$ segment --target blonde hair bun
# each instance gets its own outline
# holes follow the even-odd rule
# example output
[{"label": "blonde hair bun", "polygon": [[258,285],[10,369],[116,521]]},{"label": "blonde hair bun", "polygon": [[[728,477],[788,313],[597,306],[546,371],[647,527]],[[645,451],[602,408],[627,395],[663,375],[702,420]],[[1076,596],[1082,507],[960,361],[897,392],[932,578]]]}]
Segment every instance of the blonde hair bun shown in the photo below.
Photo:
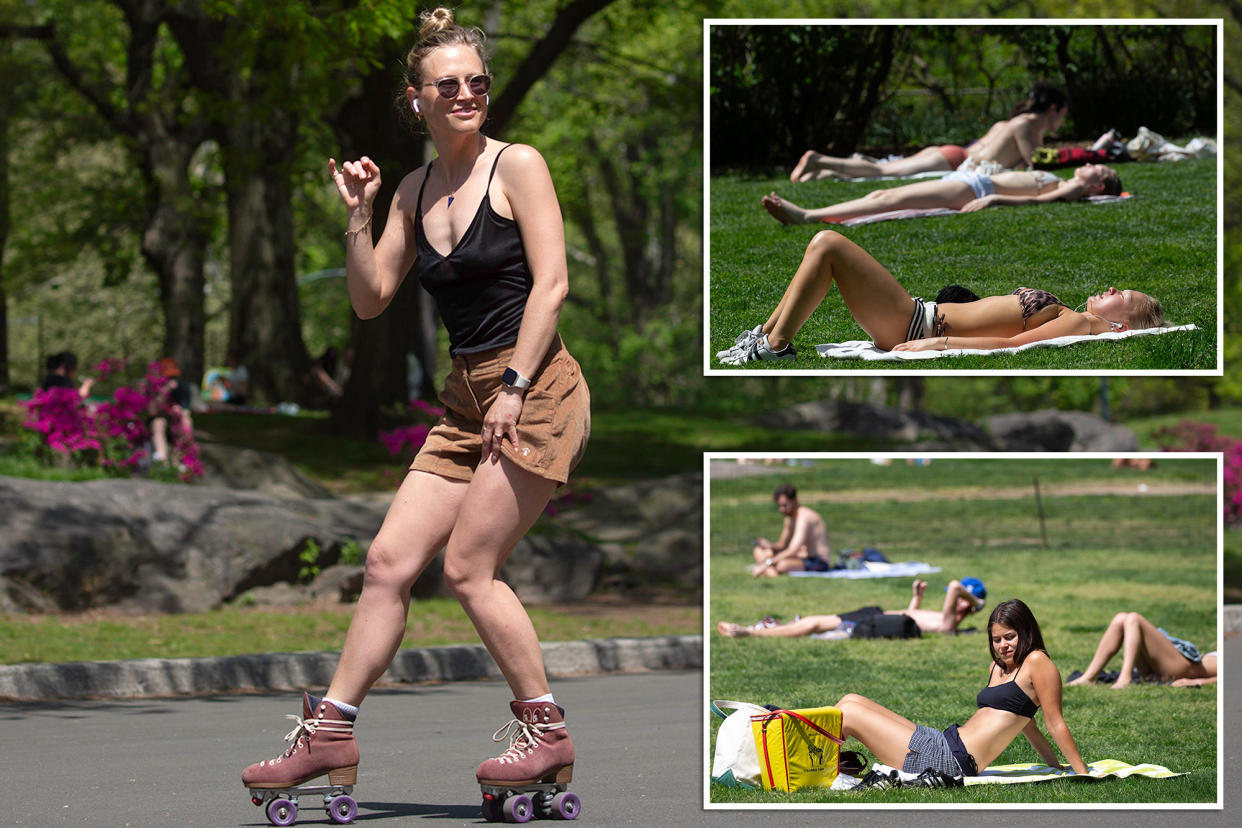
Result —
[{"label": "blonde hair bun", "polygon": [[442,7],[429,11],[425,11],[420,14],[420,25],[419,38],[423,42],[433,35],[450,28],[454,26],[454,19],[452,11]]}]

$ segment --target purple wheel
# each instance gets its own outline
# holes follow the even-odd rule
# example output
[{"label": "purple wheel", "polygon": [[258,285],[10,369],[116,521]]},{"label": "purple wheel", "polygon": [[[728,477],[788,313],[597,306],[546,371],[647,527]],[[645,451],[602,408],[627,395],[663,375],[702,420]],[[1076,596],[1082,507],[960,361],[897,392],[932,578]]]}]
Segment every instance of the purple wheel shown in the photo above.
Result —
[{"label": "purple wheel", "polygon": [[562,792],[553,797],[551,805],[553,819],[571,820],[576,819],[581,811],[580,797],[571,792]]},{"label": "purple wheel", "polygon": [[332,822],[338,824],[349,824],[356,818],[358,811],[358,806],[355,800],[347,795],[342,795],[333,799],[328,806],[328,813]]},{"label": "purple wheel", "polygon": [[502,808],[505,821],[515,823],[526,823],[534,817],[534,807],[532,799],[528,795],[521,794],[505,799]]},{"label": "purple wheel", "polygon": [[501,805],[494,799],[485,799],[482,803],[482,815],[485,820],[489,822],[504,822],[504,816],[501,809]]},{"label": "purple wheel", "polygon": [[297,813],[297,806],[289,800],[284,798],[278,798],[270,802],[266,809],[267,818],[274,826],[290,826],[296,821]]}]

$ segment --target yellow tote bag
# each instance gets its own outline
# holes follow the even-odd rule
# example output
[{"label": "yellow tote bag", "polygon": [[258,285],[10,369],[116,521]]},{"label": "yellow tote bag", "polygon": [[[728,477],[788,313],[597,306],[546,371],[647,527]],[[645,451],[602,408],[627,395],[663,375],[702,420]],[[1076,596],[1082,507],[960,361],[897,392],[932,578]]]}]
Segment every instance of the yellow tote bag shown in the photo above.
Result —
[{"label": "yellow tote bag", "polygon": [[750,720],[760,766],[761,781],[765,790],[791,791],[806,787],[829,787],[838,775],[839,746],[845,742],[842,736],[842,712],[834,706],[797,710],[779,710],[750,716]]}]

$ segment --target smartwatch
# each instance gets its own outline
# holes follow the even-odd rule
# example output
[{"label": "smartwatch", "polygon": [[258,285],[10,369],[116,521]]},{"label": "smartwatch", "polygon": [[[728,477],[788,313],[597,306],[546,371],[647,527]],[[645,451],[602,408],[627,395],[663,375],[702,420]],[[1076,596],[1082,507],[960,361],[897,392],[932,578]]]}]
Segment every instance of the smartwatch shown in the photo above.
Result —
[{"label": "smartwatch", "polygon": [[501,379],[502,384],[509,387],[520,390],[526,390],[531,384],[531,379],[524,377],[511,367],[507,367],[504,372]]}]

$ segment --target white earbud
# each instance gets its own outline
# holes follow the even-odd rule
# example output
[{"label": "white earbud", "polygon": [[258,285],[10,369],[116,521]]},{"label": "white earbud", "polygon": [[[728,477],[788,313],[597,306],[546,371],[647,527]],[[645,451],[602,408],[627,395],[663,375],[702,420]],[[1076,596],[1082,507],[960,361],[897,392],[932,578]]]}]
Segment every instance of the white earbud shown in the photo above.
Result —
[{"label": "white earbud", "polygon": [[412,109],[416,114],[420,114],[420,108],[419,101],[415,98],[412,102]]},{"label": "white earbud", "polygon": [[490,94],[486,94],[488,95],[485,95],[485,106],[490,106]]}]

